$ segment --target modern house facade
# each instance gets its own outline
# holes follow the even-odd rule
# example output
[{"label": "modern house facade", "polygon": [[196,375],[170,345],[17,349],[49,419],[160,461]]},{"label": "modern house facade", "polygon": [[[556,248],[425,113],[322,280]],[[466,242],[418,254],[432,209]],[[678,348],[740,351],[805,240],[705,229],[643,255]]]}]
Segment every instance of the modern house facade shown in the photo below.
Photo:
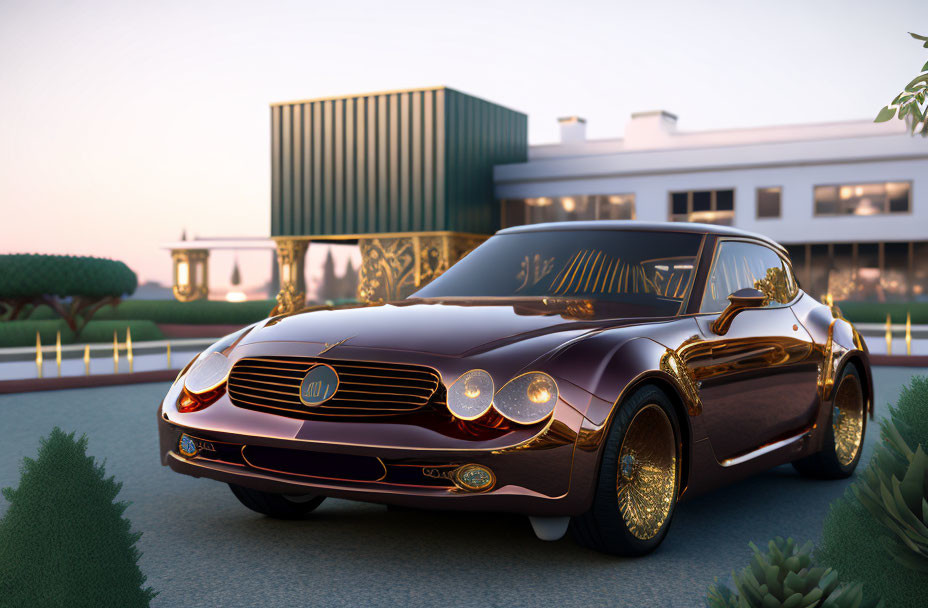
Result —
[{"label": "modern house facade", "polygon": [[590,140],[585,137],[585,122],[577,116],[561,119],[561,142],[554,144],[529,146],[528,162],[496,166],[494,173],[496,197],[500,200],[502,226],[543,221],[584,220],[605,218],[720,223],[767,235],[788,247],[802,286],[819,298],[829,293],[837,300],[928,300],[928,141],[908,136],[901,122],[878,124],[867,121],[698,132],[678,132],[674,115],[661,111],[633,114],[621,139]]}]

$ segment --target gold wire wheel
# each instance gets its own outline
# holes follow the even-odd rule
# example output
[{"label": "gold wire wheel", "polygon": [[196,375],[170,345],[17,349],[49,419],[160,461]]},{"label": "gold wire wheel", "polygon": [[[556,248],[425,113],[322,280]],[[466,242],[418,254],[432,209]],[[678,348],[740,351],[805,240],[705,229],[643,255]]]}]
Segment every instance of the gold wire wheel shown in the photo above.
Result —
[{"label": "gold wire wheel", "polygon": [[832,426],[835,442],[835,451],[837,459],[842,466],[847,466],[854,461],[861,447],[863,431],[864,403],[860,382],[857,377],[851,374],[846,374],[842,380],[835,394],[833,406]]},{"label": "gold wire wheel", "polygon": [[637,412],[627,428],[619,453],[617,484],[618,506],[628,530],[638,539],[647,540],[656,536],[669,516],[673,504],[677,480],[677,464],[675,438],[671,421],[662,408],[655,404],[649,404]]}]

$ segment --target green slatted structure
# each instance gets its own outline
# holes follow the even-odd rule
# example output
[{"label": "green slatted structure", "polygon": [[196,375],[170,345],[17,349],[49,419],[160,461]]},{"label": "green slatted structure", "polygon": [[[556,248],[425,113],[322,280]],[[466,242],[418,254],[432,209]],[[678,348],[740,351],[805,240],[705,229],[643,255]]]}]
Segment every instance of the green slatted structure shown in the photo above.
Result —
[{"label": "green slatted structure", "polygon": [[527,115],[445,87],[441,87],[272,104],[271,109],[271,156],[272,162],[271,237],[309,236],[316,240],[389,233],[448,231],[489,235],[500,227],[499,203],[493,197],[492,169],[497,164],[527,161]]}]

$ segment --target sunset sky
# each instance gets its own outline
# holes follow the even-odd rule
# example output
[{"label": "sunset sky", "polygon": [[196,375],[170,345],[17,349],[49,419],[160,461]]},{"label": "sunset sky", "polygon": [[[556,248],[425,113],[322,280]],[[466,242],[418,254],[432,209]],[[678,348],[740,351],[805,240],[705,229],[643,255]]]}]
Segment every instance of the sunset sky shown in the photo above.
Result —
[{"label": "sunset sky", "polygon": [[[906,32],[928,33],[924,0],[907,0],[885,4],[869,1],[681,2],[324,2],[85,2],[0,0],[0,251],[87,254],[123,259],[145,280],[170,281],[170,257],[158,244],[177,239],[184,228],[192,236],[266,236],[269,232],[269,102],[443,84],[528,113],[532,144],[557,139],[556,117],[575,113],[587,118],[590,137],[619,137],[630,112],[662,108],[680,115],[679,129],[688,130],[872,118],[921,68],[927,54]],[[265,282],[270,273],[270,253],[240,255],[245,284]],[[228,283],[233,254],[215,255],[211,271],[214,288]]]}]

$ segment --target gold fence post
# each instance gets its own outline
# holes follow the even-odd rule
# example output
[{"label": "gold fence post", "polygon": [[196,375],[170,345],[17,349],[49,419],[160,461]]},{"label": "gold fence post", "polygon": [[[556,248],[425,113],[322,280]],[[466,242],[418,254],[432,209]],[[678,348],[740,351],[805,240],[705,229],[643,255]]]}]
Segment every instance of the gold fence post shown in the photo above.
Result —
[{"label": "gold fence post", "polygon": [[912,340],[911,333],[911,316],[909,311],[907,311],[906,325],[905,334],[906,347],[907,351],[907,355],[911,355],[911,344]]},{"label": "gold fence post", "polygon": [[171,346],[169,340],[166,345],[166,347],[167,369],[171,369]]},{"label": "gold fence post", "polygon": [[89,344],[85,344],[83,359],[85,367],[85,375],[90,375],[90,349]]},{"label": "gold fence post", "polygon": [[887,355],[892,355],[892,336],[891,315],[887,312],[886,328],[885,337],[887,345]]},{"label": "gold fence post", "polygon": [[119,371],[119,359],[118,342],[117,333],[114,329],[113,338],[113,352],[114,370],[114,374],[117,374]]},{"label": "gold fence post", "polygon": [[56,336],[56,356],[57,376],[60,377],[61,375],[62,353],[61,350],[61,341],[60,330],[58,330]]},{"label": "gold fence post", "polygon": [[132,347],[131,334],[131,330],[129,326],[127,326],[126,336],[126,342],[127,358],[129,365],[129,372],[133,374],[134,368],[134,360]]},{"label": "gold fence post", "polygon": [[36,335],[36,362],[38,374],[39,379],[43,377],[43,359],[42,346],[39,332],[37,330]]}]

